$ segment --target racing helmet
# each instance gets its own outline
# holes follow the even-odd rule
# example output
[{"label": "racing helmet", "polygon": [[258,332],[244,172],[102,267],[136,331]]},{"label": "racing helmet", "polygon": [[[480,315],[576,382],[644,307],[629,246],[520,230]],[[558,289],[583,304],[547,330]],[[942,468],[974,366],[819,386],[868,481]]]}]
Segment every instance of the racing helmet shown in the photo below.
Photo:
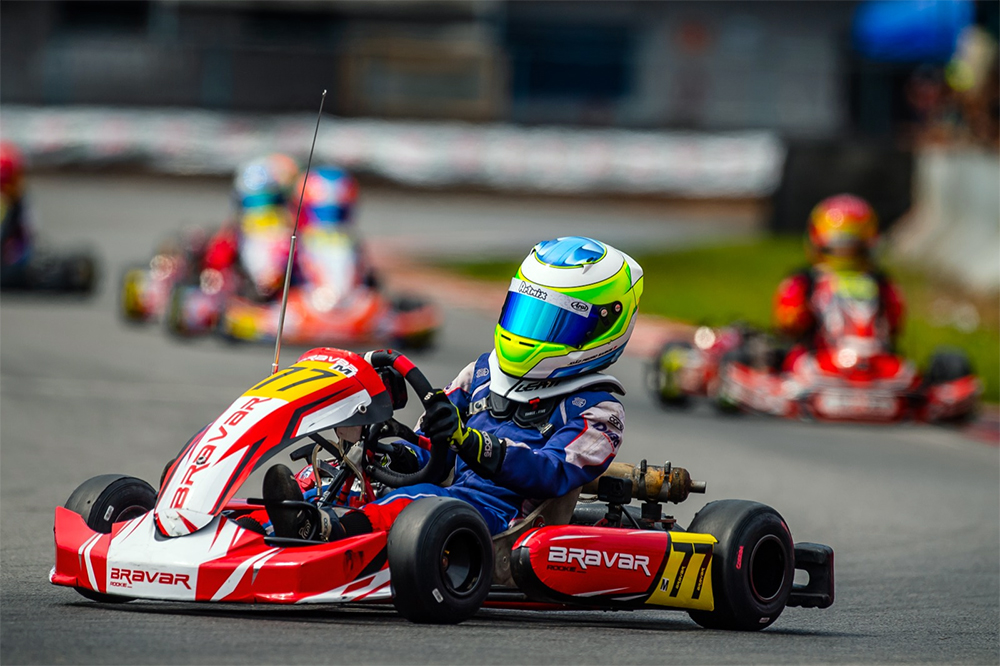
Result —
[{"label": "racing helmet", "polygon": [[643,271],[637,262],[626,254],[597,240],[574,236],[545,241],[535,246],[520,266],[510,285],[494,334],[495,350],[500,371],[515,378],[550,379],[571,377],[597,371],[615,362],[622,352],[635,326],[638,305],[643,289]]},{"label": "racing helmet", "polygon": [[[357,198],[358,190],[357,181],[346,171],[334,166],[322,166],[310,171],[303,190],[303,176],[298,179],[295,192],[303,191],[301,211],[299,215],[300,226],[315,225],[333,228],[349,225],[352,219],[353,208]],[[293,217],[297,208],[297,201],[290,201]]]},{"label": "racing helmet", "polygon": [[812,262],[828,264],[831,268],[860,269],[867,263],[878,237],[878,225],[877,216],[873,209],[864,199],[848,194],[841,194],[822,200],[812,211],[809,219],[807,240]]},{"label": "racing helmet", "polygon": [[15,145],[7,141],[0,141],[0,195],[7,201],[16,201],[20,196],[21,192],[24,166],[22,156]]},{"label": "racing helmet", "polygon": [[287,206],[292,186],[298,173],[298,167],[293,159],[283,154],[271,154],[251,161],[242,166],[235,177],[233,192],[236,215],[237,244],[239,261],[258,297],[267,299],[279,291],[283,284],[290,243],[291,219]]},{"label": "racing helmet", "polygon": [[298,174],[298,166],[291,157],[281,154],[273,154],[254,159],[241,166],[237,171],[233,185],[233,194],[234,204],[239,212],[249,209],[267,206],[283,206],[287,203],[292,186]]}]

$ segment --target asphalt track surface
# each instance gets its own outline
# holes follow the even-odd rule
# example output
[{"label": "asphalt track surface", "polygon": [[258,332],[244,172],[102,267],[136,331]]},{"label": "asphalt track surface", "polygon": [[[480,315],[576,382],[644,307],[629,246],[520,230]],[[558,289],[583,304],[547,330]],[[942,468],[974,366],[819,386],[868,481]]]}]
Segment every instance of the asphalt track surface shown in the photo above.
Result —
[{"label": "asphalt track surface", "polygon": [[[339,663],[584,664],[635,663],[997,663],[1000,658],[1000,450],[951,430],[917,426],[893,427],[827,426],[746,418],[719,418],[708,410],[667,414],[655,408],[642,390],[640,359],[626,357],[614,371],[628,385],[626,439],[618,460],[672,461],[708,482],[708,494],[672,508],[682,524],[707,500],[734,497],[768,502],[784,515],[796,540],[829,543],[836,551],[837,601],[827,610],[788,609],[770,629],[755,635],[703,630],[679,612],[543,613],[490,610],[457,627],[411,625],[387,608],[283,607],[136,602],[119,606],[99,605],[46,581],[53,560],[52,513],[79,483],[96,474],[120,471],[153,481],[186,439],[270,369],[271,349],[226,345],[212,339],[179,344],[158,328],[127,327],[117,318],[115,281],[127,261],[147,258],[154,243],[179,222],[207,223],[225,210],[225,185],[194,181],[90,176],[36,178],[32,183],[38,213],[59,245],[88,242],[104,260],[104,280],[96,297],[86,300],[5,295],[0,303],[0,495],[0,660],[5,664],[40,663],[159,664]],[[494,316],[450,307],[439,347],[416,360],[433,381],[443,384],[490,343]],[[386,212],[410,210],[430,228],[462,224],[461,212],[470,206],[492,220],[517,212],[508,201],[386,193]],[[574,231],[574,221],[594,225],[585,206],[579,216],[563,204],[548,217],[524,226],[525,242]],[[685,222],[654,224],[638,215],[620,221],[639,240],[644,233],[678,238],[691,231]],[[403,222],[371,226],[397,239],[411,233]],[[299,350],[285,348],[285,365]]]}]

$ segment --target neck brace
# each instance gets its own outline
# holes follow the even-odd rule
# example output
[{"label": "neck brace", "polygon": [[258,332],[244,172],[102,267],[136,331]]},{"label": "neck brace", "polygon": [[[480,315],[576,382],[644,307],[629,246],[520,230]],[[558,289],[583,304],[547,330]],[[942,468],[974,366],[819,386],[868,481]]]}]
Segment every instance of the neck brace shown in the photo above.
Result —
[{"label": "neck brace", "polygon": [[543,399],[555,397],[579,391],[583,388],[600,384],[606,385],[606,390],[625,395],[625,388],[617,378],[601,373],[589,373],[584,375],[562,379],[521,379],[508,376],[501,371],[495,350],[489,355],[490,383],[490,390],[511,401],[525,403],[535,399]]}]

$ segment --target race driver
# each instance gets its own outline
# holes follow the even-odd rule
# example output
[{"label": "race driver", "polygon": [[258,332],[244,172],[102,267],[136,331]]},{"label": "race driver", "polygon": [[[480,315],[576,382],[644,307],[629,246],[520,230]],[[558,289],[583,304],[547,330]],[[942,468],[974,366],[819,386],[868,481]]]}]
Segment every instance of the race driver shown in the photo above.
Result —
[{"label": "race driver", "polygon": [[878,237],[878,221],[875,212],[865,200],[849,194],[840,194],[823,200],[811,211],[806,241],[811,266],[788,277],[779,285],[774,301],[774,317],[778,331],[795,344],[782,363],[784,371],[791,371],[807,353],[830,350],[845,334],[843,318],[836,312],[834,295],[839,291],[849,291],[859,300],[869,300],[875,307],[871,335],[887,351],[893,349],[903,323],[904,303],[899,289],[875,264],[873,253]]},{"label": "race driver", "polygon": [[24,165],[20,152],[12,143],[0,140],[0,281],[5,286],[18,286],[24,282],[27,266],[30,260],[35,237],[35,233],[25,205],[23,193]]},{"label": "race driver", "polygon": [[[469,363],[445,389],[436,394],[418,426],[434,446],[449,447],[456,457],[453,482],[447,488],[428,483],[396,489],[380,499],[332,520],[319,538],[329,540],[375,530],[387,530],[406,505],[423,496],[447,496],[464,500],[479,511],[492,535],[499,534],[547,498],[560,497],[596,478],[607,469],[622,444],[625,410],[614,394],[625,394],[620,381],[601,372],[619,358],[634,328],[643,287],[642,269],[631,257],[602,242],[582,237],[565,237],[539,243],[531,251],[511,281],[494,334],[494,350]],[[274,465],[264,477],[264,500],[303,499],[302,491],[285,465]],[[276,509],[269,513],[276,536],[302,537],[315,531],[302,512]]]}]

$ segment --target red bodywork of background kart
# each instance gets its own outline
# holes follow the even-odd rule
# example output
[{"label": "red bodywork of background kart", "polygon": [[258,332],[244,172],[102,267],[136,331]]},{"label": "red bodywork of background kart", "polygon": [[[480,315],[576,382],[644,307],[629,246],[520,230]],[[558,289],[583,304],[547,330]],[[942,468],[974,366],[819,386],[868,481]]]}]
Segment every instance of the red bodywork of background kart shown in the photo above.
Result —
[{"label": "red bodywork of background kart", "polygon": [[849,346],[802,353],[789,370],[781,370],[786,365],[771,339],[762,333],[739,327],[712,328],[702,327],[695,332],[694,344],[684,341],[668,342],[651,363],[648,378],[654,397],[664,405],[685,406],[689,397],[709,397],[724,411],[740,410],[792,418],[807,418],[816,420],[893,423],[908,419],[929,422],[960,420],[974,414],[982,387],[962,355],[947,350],[932,356],[927,373],[919,373],[910,361],[896,354],[882,353],[859,359]]}]

